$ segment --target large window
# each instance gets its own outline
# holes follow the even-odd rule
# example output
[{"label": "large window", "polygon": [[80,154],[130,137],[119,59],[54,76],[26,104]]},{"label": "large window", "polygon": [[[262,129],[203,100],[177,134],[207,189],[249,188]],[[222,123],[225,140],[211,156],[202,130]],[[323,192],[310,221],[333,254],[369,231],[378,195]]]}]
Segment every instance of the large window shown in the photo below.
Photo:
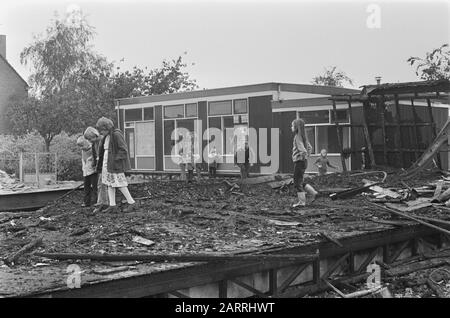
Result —
[{"label": "large window", "polygon": [[[320,154],[321,149],[326,149],[331,154],[336,154],[341,153],[338,142],[338,133],[335,124],[335,118],[333,110],[320,110],[316,111],[306,111],[298,112],[298,117],[303,119],[306,125],[305,130],[312,148],[312,154]],[[343,126],[341,130],[340,138],[343,143],[343,147],[349,147],[350,143],[349,130],[351,128]],[[337,110],[336,115],[338,123],[343,124],[348,124],[349,122],[348,110],[344,109],[345,110]]]},{"label": "large window", "polygon": [[[172,132],[178,133],[178,129],[184,128],[190,132],[194,132],[196,128],[195,125],[195,121],[198,117],[198,107],[197,103],[189,103],[187,104],[164,106],[164,134],[163,138],[164,148],[164,169],[177,169],[179,168],[172,157],[172,150],[182,139],[181,135],[177,134],[179,140],[172,140]],[[196,147],[194,151],[198,152],[199,147]],[[177,156],[180,154],[176,153],[174,154]],[[202,142],[200,138],[198,142]]]},{"label": "large window", "polygon": [[230,99],[229,101],[225,101],[211,102],[209,104],[209,112],[208,112],[210,116],[221,115],[231,115],[232,113],[232,102]]},{"label": "large window", "polygon": [[184,116],[184,105],[174,105],[172,106],[165,106],[164,109],[164,118],[183,118]]},{"label": "large window", "polygon": [[129,109],[125,109],[125,135],[128,146],[131,163],[133,169],[154,170],[155,168],[155,134],[154,111],[154,107],[142,107],[144,108]]},{"label": "large window", "polygon": [[213,102],[209,102],[208,107],[208,128],[218,128],[222,133],[222,140],[216,142],[218,143],[217,152],[224,155],[223,162],[233,162],[235,147],[241,145],[245,139],[243,132],[247,133],[248,129],[248,103],[247,99],[236,99],[238,100],[233,100]]}]

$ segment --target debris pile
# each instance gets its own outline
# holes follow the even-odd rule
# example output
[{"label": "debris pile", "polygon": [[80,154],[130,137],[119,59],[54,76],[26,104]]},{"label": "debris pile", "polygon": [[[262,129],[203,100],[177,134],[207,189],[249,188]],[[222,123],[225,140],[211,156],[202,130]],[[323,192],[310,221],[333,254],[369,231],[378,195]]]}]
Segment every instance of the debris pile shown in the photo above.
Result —
[{"label": "debris pile", "polygon": [[0,171],[0,194],[6,194],[18,191],[22,191],[26,188],[24,184],[20,183],[19,183],[5,172],[1,170]]}]

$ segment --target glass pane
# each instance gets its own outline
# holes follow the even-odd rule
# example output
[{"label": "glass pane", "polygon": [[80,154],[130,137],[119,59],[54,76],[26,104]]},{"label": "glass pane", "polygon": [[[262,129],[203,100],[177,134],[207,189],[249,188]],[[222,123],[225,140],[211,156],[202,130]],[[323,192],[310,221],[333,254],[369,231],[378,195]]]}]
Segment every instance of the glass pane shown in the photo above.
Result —
[{"label": "glass pane", "polygon": [[186,104],[186,117],[197,117],[197,105],[196,103],[192,103],[190,104]]},{"label": "glass pane", "polygon": [[[339,148],[336,127],[334,126],[318,126],[316,127],[317,131],[317,153],[318,153],[322,150],[320,149],[325,149],[330,153],[340,153],[340,149]],[[343,140],[342,131],[341,133],[341,140]]]},{"label": "glass pane", "polygon": [[127,129],[125,130],[127,145],[128,143],[129,154],[130,158],[134,158],[135,156],[135,148],[134,133],[134,129]]},{"label": "glass pane", "polygon": [[315,127],[305,127],[306,133],[307,136],[310,143],[312,147],[312,152],[310,153],[314,154],[316,153],[315,144]]},{"label": "glass pane", "polygon": [[167,118],[183,118],[184,116],[184,105],[176,105],[172,106],[165,106],[164,109],[164,117]]},{"label": "glass pane", "polygon": [[171,140],[171,135],[175,128],[175,122],[172,120],[165,120],[164,123],[164,154],[166,155],[170,155],[171,153],[172,147],[176,144],[174,143],[176,142]]},{"label": "glass pane", "polygon": [[[234,154],[234,146],[233,148],[234,142],[233,144],[234,136],[234,129],[233,116],[227,116],[223,117],[223,132],[224,136],[225,152],[227,154]],[[227,130],[228,127],[228,132]]]},{"label": "glass pane", "polygon": [[234,113],[237,114],[243,114],[247,113],[247,101],[246,99],[242,99],[240,100],[235,100],[234,103]]},{"label": "glass pane", "polygon": [[154,108],[152,107],[146,107],[148,108],[144,108],[144,120],[153,120],[154,118]]},{"label": "glass pane", "polygon": [[141,121],[142,119],[142,108],[138,108],[140,109],[126,109],[125,112],[125,121]]},{"label": "glass pane", "polygon": [[304,120],[306,124],[308,124],[329,123],[329,110],[322,110],[318,111],[305,111],[299,112],[299,117]]},{"label": "glass pane", "polygon": [[144,123],[136,123],[135,129],[136,135],[136,155],[145,156],[155,156],[155,129],[154,122],[146,122]]},{"label": "glass pane", "polygon": [[[342,109],[344,110],[336,110],[338,123],[348,123],[349,121],[349,119],[348,110]],[[331,115],[331,123],[335,123],[334,118],[334,111],[332,110],[330,111]]]},{"label": "glass pane", "polygon": [[222,115],[231,114],[232,112],[232,105],[231,101],[220,101],[218,102],[210,102],[209,105],[209,115]]}]

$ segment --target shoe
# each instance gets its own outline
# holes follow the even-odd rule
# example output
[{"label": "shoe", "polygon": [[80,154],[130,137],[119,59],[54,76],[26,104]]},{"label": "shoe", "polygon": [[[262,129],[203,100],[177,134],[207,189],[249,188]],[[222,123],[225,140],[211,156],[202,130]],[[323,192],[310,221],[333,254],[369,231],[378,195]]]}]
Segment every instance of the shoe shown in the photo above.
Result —
[{"label": "shoe", "polygon": [[105,205],[99,204],[101,205],[97,205],[97,206],[93,211],[93,213],[98,213],[102,211],[103,210],[107,209],[108,207],[109,206]]},{"label": "shoe", "polygon": [[306,206],[306,193],[304,192],[299,192],[297,193],[298,199],[299,201],[297,203],[293,204],[293,208],[299,207],[303,207]]},{"label": "shoe", "polygon": [[119,212],[118,207],[116,206],[109,206],[102,212],[106,213],[110,213],[114,214]]},{"label": "shoe", "polygon": [[311,196],[311,201],[308,203],[311,203],[315,201],[318,194],[318,193],[311,185],[307,184],[306,184],[304,188],[307,193]]},{"label": "shoe", "polygon": [[88,207],[88,205],[84,203],[80,205],[82,206],[80,207],[84,207],[82,208],[87,207]]},{"label": "shoe", "polygon": [[137,205],[136,201],[135,203],[131,204],[127,204],[127,205],[123,210],[124,213],[128,213],[134,211],[136,209]]}]

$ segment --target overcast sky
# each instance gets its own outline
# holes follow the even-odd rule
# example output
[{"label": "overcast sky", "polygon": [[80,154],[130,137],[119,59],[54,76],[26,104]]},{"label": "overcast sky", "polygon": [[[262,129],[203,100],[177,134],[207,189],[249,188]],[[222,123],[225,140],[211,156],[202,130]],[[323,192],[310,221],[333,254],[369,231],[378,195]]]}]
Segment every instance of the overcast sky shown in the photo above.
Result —
[{"label": "overcast sky", "polygon": [[[111,61],[116,61],[122,68],[159,66],[163,59],[175,58],[187,50],[185,59],[189,64],[188,71],[201,88],[210,88],[267,82],[309,83],[314,76],[323,72],[324,67],[335,65],[355,80],[355,86],[374,83],[374,76],[382,76],[382,82],[417,81],[413,68],[406,61],[409,56],[424,56],[427,51],[449,42],[450,9],[447,1],[275,1],[198,1],[192,0],[164,1],[144,0],[126,1],[0,0],[0,34],[7,34],[7,59],[26,80],[30,71],[20,64],[19,55],[22,49],[32,41],[33,34],[44,32],[56,10],[61,16],[69,8],[79,6],[97,32],[93,43],[96,51],[104,55]],[[368,10],[369,4],[377,4],[381,11],[378,29],[373,9]]]}]

